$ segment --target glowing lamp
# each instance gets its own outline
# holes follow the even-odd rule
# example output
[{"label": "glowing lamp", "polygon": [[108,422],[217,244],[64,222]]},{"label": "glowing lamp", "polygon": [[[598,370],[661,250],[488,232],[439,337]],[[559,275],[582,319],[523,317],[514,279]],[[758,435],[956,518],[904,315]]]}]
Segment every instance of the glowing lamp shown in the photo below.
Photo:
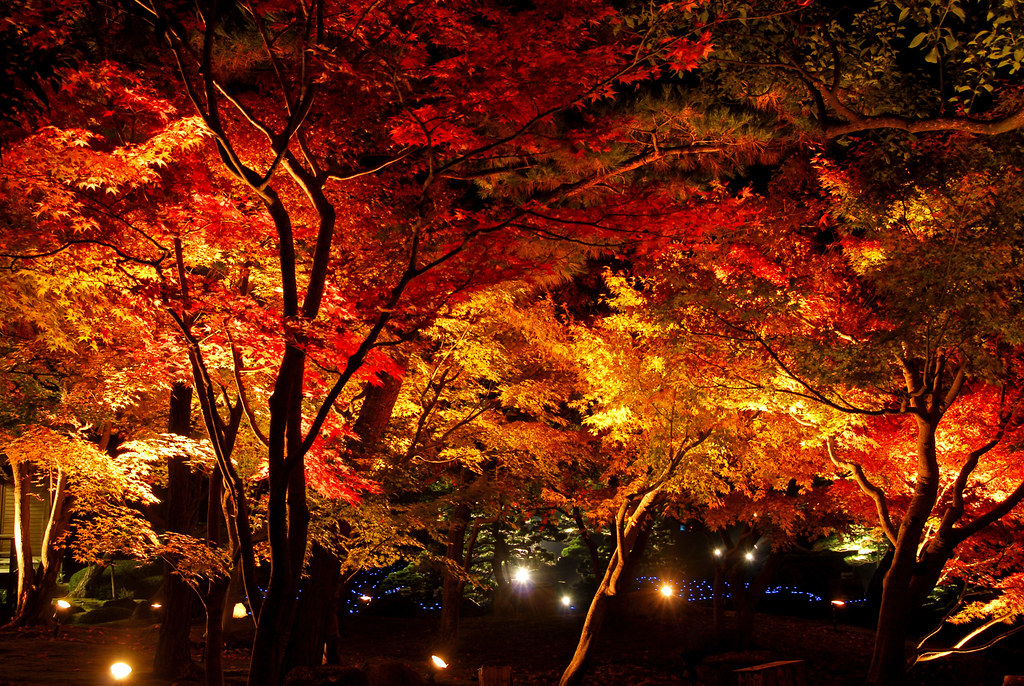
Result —
[{"label": "glowing lamp", "polygon": [[721,548],[715,548],[713,552],[714,556],[719,557],[721,557],[724,553],[723,549]]},{"label": "glowing lamp", "polygon": [[745,559],[748,561],[753,561],[755,558],[753,551],[750,551],[745,554]]},{"label": "glowing lamp", "polygon": [[572,606],[571,605],[572,601],[570,597],[566,595],[561,598],[561,604],[566,607]]},{"label": "glowing lamp", "polygon": [[842,607],[845,605],[845,601],[841,600],[832,600],[831,603],[833,607]]},{"label": "glowing lamp", "polygon": [[232,617],[236,619],[240,619],[244,618],[248,616],[248,612],[244,604],[239,602],[234,605],[232,612]]},{"label": "glowing lamp", "polygon": [[359,600],[365,603],[369,603],[372,599],[372,597],[364,594],[360,596]]},{"label": "glowing lamp", "polygon": [[158,610],[162,608],[162,604],[160,603],[152,603],[151,605],[151,609]]},{"label": "glowing lamp", "polygon": [[666,597],[671,597],[674,595],[674,591],[673,587],[669,584],[663,584],[659,590],[661,594]]},{"label": "glowing lamp", "polygon": [[62,599],[56,601],[55,606],[60,610],[67,610],[71,608],[71,604],[67,601]]},{"label": "glowing lamp", "polygon": [[116,681],[122,681],[128,677],[132,673],[132,669],[127,663],[119,662],[111,665],[110,671],[113,677]]},{"label": "glowing lamp", "polygon": [[449,666],[446,661],[440,657],[436,655],[432,655],[431,660],[434,666],[438,669],[445,669]]},{"label": "glowing lamp", "polygon": [[530,581],[530,571],[525,568],[520,568],[515,571],[513,579],[516,583],[525,584]]}]

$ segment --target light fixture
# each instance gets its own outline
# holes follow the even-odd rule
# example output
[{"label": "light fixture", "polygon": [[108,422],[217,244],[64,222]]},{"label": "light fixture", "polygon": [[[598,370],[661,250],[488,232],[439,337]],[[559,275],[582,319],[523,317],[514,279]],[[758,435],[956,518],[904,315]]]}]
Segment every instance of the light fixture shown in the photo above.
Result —
[{"label": "light fixture", "polygon": [[71,604],[67,600],[61,599],[57,600],[55,604],[58,610],[67,610],[71,608]]},{"label": "light fixture", "polygon": [[438,669],[445,669],[448,667],[448,663],[441,657],[436,655],[432,655],[431,660],[434,666]]},{"label": "light fixture", "polygon": [[721,548],[715,548],[713,551],[714,556],[719,557],[720,557],[724,554],[724,550]]},{"label": "light fixture", "polygon": [[566,607],[570,607],[572,602],[571,597],[567,595],[561,597],[561,604]]},{"label": "light fixture", "polygon": [[232,612],[232,617],[236,619],[240,619],[244,618],[248,616],[248,611],[243,603],[239,602],[234,605]]},{"label": "light fixture", "polygon": [[754,561],[755,557],[754,552],[752,551],[748,551],[745,555],[745,559],[748,561]]},{"label": "light fixture", "polygon": [[128,677],[131,673],[132,669],[128,664],[121,662],[112,664],[110,670],[113,677],[116,681],[122,681]]},{"label": "light fixture", "polygon": [[514,574],[513,578],[515,582],[521,584],[527,584],[530,580],[530,573],[529,569],[521,567],[516,570]]},{"label": "light fixture", "polygon": [[661,586],[659,590],[661,594],[665,597],[672,597],[674,594],[674,588],[670,584],[666,583]]}]

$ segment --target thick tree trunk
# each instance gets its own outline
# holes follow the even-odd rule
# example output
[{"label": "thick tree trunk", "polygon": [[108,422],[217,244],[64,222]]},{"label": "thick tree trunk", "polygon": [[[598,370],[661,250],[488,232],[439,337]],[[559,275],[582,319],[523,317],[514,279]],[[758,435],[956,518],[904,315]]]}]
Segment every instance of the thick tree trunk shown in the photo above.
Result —
[{"label": "thick tree trunk", "polygon": [[906,645],[910,616],[920,608],[921,596],[911,597],[912,586],[923,586],[923,579],[915,579],[918,567],[918,550],[926,524],[936,501],[938,492],[938,473],[936,465],[935,429],[937,422],[918,416],[918,448],[919,466],[914,494],[900,526],[891,566],[885,576],[872,659],[866,683],[872,686],[898,686],[904,683],[907,666]]},{"label": "thick tree trunk", "polygon": [[445,658],[450,660],[456,652],[466,571],[464,567],[466,533],[470,519],[471,510],[468,504],[459,503],[454,508],[449,521],[445,559],[442,571],[442,608],[439,629],[440,649],[446,653]]},{"label": "thick tree trunk", "polygon": [[282,683],[286,649],[289,645],[307,540],[309,515],[302,455],[301,391],[304,368],[304,353],[299,349],[290,345],[285,352],[274,391],[270,399],[271,422],[269,431],[267,524],[271,550],[271,571],[266,595],[259,614],[248,678],[248,686],[278,686]]},{"label": "thick tree trunk", "polygon": [[[165,562],[163,585],[163,614],[154,655],[153,670],[157,676],[168,679],[177,679],[193,674],[196,670],[190,651],[189,634],[197,599],[195,592],[174,569],[170,562]],[[168,461],[168,477],[164,517],[167,531],[188,534],[193,533],[196,523],[197,496],[195,478],[181,456],[173,456]],[[170,399],[168,432],[186,437],[190,433],[192,393],[191,387],[178,383],[172,389]]]},{"label": "thick tree trunk", "polygon": [[645,497],[630,516],[630,523],[617,538],[616,546],[601,582],[591,602],[575,653],[559,681],[559,686],[578,686],[583,683],[592,647],[598,638],[605,618],[612,604],[632,579],[636,564],[642,556],[653,521],[650,511],[654,503],[652,493],[650,498]]},{"label": "thick tree trunk", "polygon": [[296,621],[291,637],[292,644],[288,651],[286,663],[283,672],[285,676],[293,668],[301,666],[320,666],[324,661],[324,653],[331,617],[337,613],[337,589],[340,579],[340,562],[334,554],[315,540],[312,544],[307,578],[300,596],[296,613]]},{"label": "thick tree trunk", "polygon": [[205,647],[204,651],[205,673],[205,686],[224,686],[224,637],[222,617],[230,581],[229,577],[217,577],[208,581],[204,594],[205,616]]}]

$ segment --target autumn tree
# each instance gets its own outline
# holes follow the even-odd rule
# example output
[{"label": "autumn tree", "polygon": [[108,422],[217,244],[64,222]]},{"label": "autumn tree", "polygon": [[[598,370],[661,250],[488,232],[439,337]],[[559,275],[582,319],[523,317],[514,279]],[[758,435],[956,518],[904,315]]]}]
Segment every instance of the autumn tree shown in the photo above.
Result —
[{"label": "autumn tree", "polygon": [[[596,194],[601,184],[659,160],[694,152],[687,146],[662,152],[645,143],[621,145],[618,160],[586,162],[616,128],[592,127],[587,116],[559,116],[614,94],[617,84],[650,76],[656,61],[667,57],[676,68],[686,68],[707,48],[702,40],[662,30],[663,16],[659,9],[631,27],[600,3],[553,3],[520,10],[471,4],[453,6],[312,4],[292,12],[255,3],[226,7],[170,7],[160,3],[139,3],[142,13],[163,31],[185,93],[209,132],[226,169],[262,205],[278,260],[279,290],[261,295],[279,322],[279,365],[268,377],[271,388],[267,425],[271,580],[260,611],[249,683],[277,683],[306,548],[308,524],[304,460],[348,383],[373,374],[363,366],[375,345],[413,328],[451,295],[509,278],[541,264],[557,267],[559,252],[543,239],[582,234],[594,245],[617,239],[632,225],[628,206],[613,216],[596,206],[567,206],[569,198]],[[176,320],[189,343],[199,396],[212,442],[234,421],[221,419],[214,392],[201,389],[204,361],[188,290],[189,270],[179,258]],[[528,193],[514,202],[499,201],[468,181],[504,178],[529,181],[529,171],[575,159],[567,178],[517,185]],[[240,342],[240,366],[255,346],[267,351],[262,339]],[[653,195],[641,191],[630,203],[649,214]],[[673,213],[675,203],[666,197],[656,212]],[[325,373],[309,373],[308,361],[317,359]],[[524,253],[521,237],[541,237]]]},{"label": "autumn tree", "polygon": [[[1012,512],[1024,494],[1019,475],[1002,468],[1016,451],[1020,401],[1018,367],[1019,267],[1014,257],[1019,236],[1015,148],[1000,141],[951,136],[892,147],[865,145],[858,154],[839,163],[819,158],[816,169],[796,160],[776,174],[774,203],[762,220],[709,246],[715,262],[701,265],[685,256],[664,274],[679,288],[666,300],[668,320],[681,304],[698,303],[708,313],[699,333],[731,350],[730,385],[762,399],[774,397],[766,406],[817,427],[833,465],[862,490],[896,552],[886,576],[869,682],[877,684],[900,683],[907,665],[904,650],[911,618],[964,546],[989,526],[1015,521]],[[885,166],[885,160],[900,159],[899,166]]]}]

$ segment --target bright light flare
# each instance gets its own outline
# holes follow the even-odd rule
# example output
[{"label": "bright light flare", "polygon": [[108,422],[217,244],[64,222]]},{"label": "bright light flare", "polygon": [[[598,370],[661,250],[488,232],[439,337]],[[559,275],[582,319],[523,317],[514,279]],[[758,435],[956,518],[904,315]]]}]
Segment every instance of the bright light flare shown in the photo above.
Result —
[{"label": "bright light flare", "polygon": [[110,670],[112,675],[115,680],[120,681],[124,680],[131,674],[132,670],[131,666],[122,662],[111,664]]},{"label": "bright light flare", "polygon": [[566,595],[561,598],[561,604],[566,607],[567,607],[571,606],[572,600],[570,596]]},{"label": "bright light flare", "polygon": [[368,595],[360,595],[359,600],[365,603],[370,603],[368,602],[372,601],[372,597]]},{"label": "bright light flare", "polygon": [[516,583],[523,584],[529,583],[531,576],[530,571],[525,568],[519,568],[515,571],[513,579]]},{"label": "bright light flare", "polygon": [[675,593],[674,589],[671,585],[666,583],[661,586],[659,590],[662,596],[667,597],[672,597]]},{"label": "bright light flare", "polygon": [[745,554],[745,559],[748,561],[754,561],[755,557],[754,551],[750,551]]},{"label": "bright light flare", "polygon": [[71,604],[67,601],[62,599],[56,601],[55,606],[60,610],[66,610],[71,608]]},{"label": "bright light flare", "polygon": [[832,600],[831,602],[832,606],[837,608],[845,606],[845,601],[841,600]]},{"label": "bright light flare", "polygon": [[232,612],[232,617],[236,619],[242,619],[248,617],[248,612],[244,604],[239,602],[234,605]]},{"label": "bright light flare", "polygon": [[721,548],[715,548],[713,551],[714,556],[719,557],[720,557],[724,554],[724,550]]},{"label": "bright light flare", "polygon": [[158,610],[162,608],[162,604],[160,603],[152,603],[151,605],[151,609]]},{"label": "bright light flare", "polygon": [[434,666],[439,669],[445,669],[448,667],[448,663],[440,657],[436,655],[432,655],[431,660]]}]

